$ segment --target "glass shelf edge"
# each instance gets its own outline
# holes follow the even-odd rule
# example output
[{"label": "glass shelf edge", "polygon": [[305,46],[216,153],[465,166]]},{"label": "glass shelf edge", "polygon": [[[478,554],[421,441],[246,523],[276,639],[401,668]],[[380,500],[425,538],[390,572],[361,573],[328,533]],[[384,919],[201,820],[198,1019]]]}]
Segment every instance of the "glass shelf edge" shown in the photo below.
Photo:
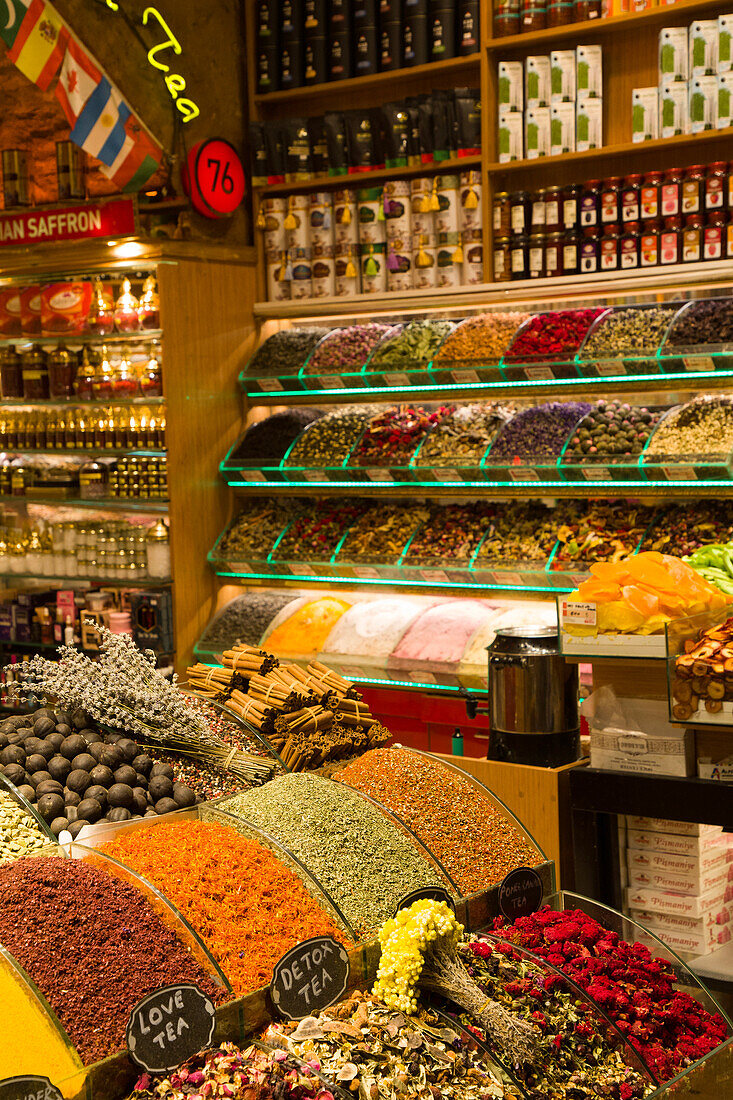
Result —
[{"label": "glass shelf edge", "polygon": [[357,586],[361,587],[376,586],[385,586],[399,588],[450,588],[471,591],[516,591],[537,593],[552,596],[562,592],[572,592],[572,587],[520,585],[484,583],[451,582],[450,580],[433,582],[403,579],[361,578],[336,577],[304,574],[283,575],[277,574],[226,572],[215,569],[215,575],[222,579],[264,580],[273,582],[286,580],[303,584],[314,583],[327,583],[331,585]]}]

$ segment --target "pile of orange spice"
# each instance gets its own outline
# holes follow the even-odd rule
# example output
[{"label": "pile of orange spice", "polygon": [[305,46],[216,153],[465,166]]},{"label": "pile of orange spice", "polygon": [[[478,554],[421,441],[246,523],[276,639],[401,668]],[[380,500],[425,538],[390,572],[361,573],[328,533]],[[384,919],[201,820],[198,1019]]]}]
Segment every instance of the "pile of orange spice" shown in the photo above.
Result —
[{"label": "pile of orange spice", "polygon": [[314,936],[329,935],[350,947],[348,939],[313,898],[293,872],[265,848],[228,827],[213,822],[183,821],[123,832],[101,850],[132,868],[156,886],[178,909],[202,939],[239,996],[269,984],[275,963],[295,945]]}]

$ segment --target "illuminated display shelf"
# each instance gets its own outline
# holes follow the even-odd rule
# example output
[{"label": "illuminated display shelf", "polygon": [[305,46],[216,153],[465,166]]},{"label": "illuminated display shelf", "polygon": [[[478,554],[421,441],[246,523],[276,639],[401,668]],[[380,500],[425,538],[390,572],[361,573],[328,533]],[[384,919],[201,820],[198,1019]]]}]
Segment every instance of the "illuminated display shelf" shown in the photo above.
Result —
[{"label": "illuminated display shelf", "polygon": [[89,584],[104,587],[129,588],[155,588],[168,586],[172,584],[172,578],[141,579],[137,577],[133,580],[129,578],[124,579],[120,578],[97,577],[89,575],[62,576],[33,573],[17,572],[6,570],[4,579],[9,582],[18,579],[33,580],[54,585],[59,584],[68,587],[74,587]]},{"label": "illuminated display shelf", "polygon": [[35,399],[0,397],[0,409],[20,407],[45,410],[50,409],[65,410],[83,408],[102,408],[159,405],[165,403],[165,398],[160,395],[148,397],[141,396],[130,398],[113,397],[87,400],[75,396],[65,399]]},{"label": "illuminated display shelf", "polygon": [[45,336],[33,334],[24,334],[0,338],[0,347],[17,347],[21,348],[27,345],[38,344],[45,346],[58,346],[62,344],[66,347],[75,347],[89,345],[114,345],[122,343],[131,345],[162,339],[164,332],[160,329],[151,329],[128,333],[115,333],[105,336],[88,334],[70,335],[61,333],[57,336]]},{"label": "illuminated display shelf", "polygon": [[69,456],[79,457],[84,456],[91,458],[107,457],[111,458],[128,457],[166,457],[167,449],[123,448],[73,448],[66,446],[55,448],[44,448],[7,446],[6,450],[1,453],[8,455],[38,455],[64,457]]},{"label": "illuminated display shelf", "polygon": [[145,500],[134,498],[119,498],[87,499],[58,497],[54,496],[2,495],[0,499],[0,503],[8,506],[25,507],[34,505],[45,506],[52,506],[59,509],[68,508],[83,508],[100,511],[118,511],[157,514],[167,514],[169,501],[158,499]]}]

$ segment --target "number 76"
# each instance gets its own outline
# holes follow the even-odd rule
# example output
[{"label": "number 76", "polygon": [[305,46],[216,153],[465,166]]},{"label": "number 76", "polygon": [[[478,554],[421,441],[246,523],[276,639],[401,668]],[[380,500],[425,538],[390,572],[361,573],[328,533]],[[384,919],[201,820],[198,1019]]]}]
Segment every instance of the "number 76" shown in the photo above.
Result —
[{"label": "number 76", "polygon": [[[231,194],[234,189],[234,181],[229,173],[230,163],[226,160],[224,163],[224,169],[221,175],[220,186],[222,191],[226,194]],[[207,166],[210,168],[215,166],[214,178],[212,186],[212,190],[216,190],[219,183],[219,176],[222,164],[221,160],[214,158],[207,158]]]}]

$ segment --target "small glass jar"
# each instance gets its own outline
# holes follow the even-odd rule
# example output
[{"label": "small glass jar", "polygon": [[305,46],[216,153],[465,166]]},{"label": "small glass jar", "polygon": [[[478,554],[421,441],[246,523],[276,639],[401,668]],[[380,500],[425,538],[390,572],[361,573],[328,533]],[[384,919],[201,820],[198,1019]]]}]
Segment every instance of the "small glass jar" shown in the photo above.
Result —
[{"label": "small glass jar", "polygon": [[547,27],[554,27],[567,25],[573,22],[574,18],[574,0],[547,0]]},{"label": "small glass jar", "polygon": [[640,267],[653,267],[659,265],[659,244],[661,228],[661,222],[658,220],[651,220],[645,224],[641,234],[640,245]]},{"label": "small glass jar", "polygon": [[138,314],[138,299],[131,293],[131,283],[129,278],[125,277],[122,284],[121,292],[115,304],[114,319],[117,331],[121,333],[132,333],[138,331],[140,326],[140,320]]},{"label": "small glass jar", "polygon": [[566,232],[575,229],[579,225],[580,207],[580,202],[583,189],[581,185],[577,184],[571,184],[564,188],[563,193],[563,206],[562,215],[563,223],[562,227]]},{"label": "small glass jar", "polygon": [[550,234],[547,234],[545,238],[545,250],[544,273],[544,278],[556,278],[563,275],[563,235],[558,232]]},{"label": "small glass jar", "polygon": [[114,316],[114,301],[111,287],[103,282],[99,276],[93,280],[93,296],[86,322],[86,328],[89,333],[100,336],[107,336],[114,332],[115,323]]},{"label": "small glass jar", "polygon": [[701,165],[692,165],[685,171],[681,191],[681,211],[684,216],[702,212],[704,200],[705,167]]},{"label": "small glass jar", "polygon": [[713,162],[709,166],[705,181],[705,211],[723,210],[726,205],[728,187],[728,162]]},{"label": "small glass jar", "polygon": [[619,246],[621,231],[619,224],[615,223],[604,227],[603,235],[600,241],[600,266],[602,271],[606,271],[617,270],[619,266]]},{"label": "small glass jar", "polygon": [[545,248],[546,238],[544,233],[539,234],[532,234],[529,239],[528,254],[528,274],[530,279],[544,278]]},{"label": "small glass jar", "polygon": [[702,258],[702,250],[704,218],[700,214],[688,216],[685,220],[685,226],[683,232],[683,243],[682,258],[684,263],[690,263],[699,262]]},{"label": "small glass jar", "polygon": [[579,22],[589,20],[600,19],[602,12],[602,5],[601,0],[575,0],[574,7],[574,22]]},{"label": "small glass jar", "polygon": [[528,192],[524,191],[520,191],[510,194],[510,221],[511,233],[514,235],[524,234],[528,233],[531,222],[531,198]]},{"label": "small glass jar", "polygon": [[680,216],[665,218],[660,237],[659,253],[661,266],[666,266],[681,263],[682,247],[682,237],[683,221]]},{"label": "small glass jar", "polygon": [[546,190],[543,187],[533,194],[531,202],[531,233],[544,233],[546,230],[546,204],[545,202]]},{"label": "small glass jar", "polygon": [[558,187],[550,187],[546,189],[545,198],[545,229],[547,233],[554,233],[561,232],[563,227],[562,220],[562,188]]},{"label": "small glass jar", "polygon": [[499,237],[509,237],[511,230],[511,204],[508,192],[503,191],[495,193],[493,201],[493,228],[494,236]]},{"label": "small glass jar", "polygon": [[81,365],[77,368],[74,384],[74,392],[76,397],[81,400],[92,400],[94,396],[93,388],[95,375],[95,366],[90,362],[88,349],[85,347],[83,353]]},{"label": "small glass jar", "polygon": [[520,0],[498,0],[497,5],[494,11],[493,26],[494,37],[498,38],[519,33],[521,29],[520,22]]},{"label": "small glass jar", "polygon": [[717,260],[723,258],[725,229],[727,222],[727,217],[725,211],[719,211],[709,215],[708,222],[703,231],[703,260]]},{"label": "small glass jar", "polygon": [[617,224],[620,219],[620,195],[621,181],[620,177],[610,177],[604,181],[601,190],[600,202],[601,210],[601,220],[602,224]]},{"label": "small glass jar", "polygon": [[108,355],[108,351],[106,346],[102,346],[100,359],[95,368],[92,386],[94,400],[105,400],[112,397],[114,390],[113,385],[114,373]]},{"label": "small glass jar", "polygon": [[511,280],[511,259],[510,240],[508,236],[504,236],[494,240],[493,245],[493,270],[495,282],[504,282]]},{"label": "small glass jar", "polygon": [[600,180],[587,180],[583,187],[580,203],[580,225],[582,229],[589,227],[594,227],[599,224],[600,202],[600,197],[601,185]]},{"label": "small glass jar", "polygon": [[660,172],[649,172],[644,176],[641,188],[641,220],[655,219],[659,217],[660,203],[660,193],[664,174]]},{"label": "small glass jar", "polygon": [[640,221],[642,175],[633,173],[625,178],[621,194],[621,223]]},{"label": "small glass jar", "polygon": [[14,347],[10,346],[0,351],[0,388],[3,398],[24,398],[23,387],[22,362],[21,357]]},{"label": "small glass jar", "polygon": [[171,558],[168,527],[160,519],[149,531],[146,538],[146,555],[147,575],[154,579],[163,579],[171,576]]},{"label": "small glass jar", "polygon": [[530,32],[545,29],[547,25],[547,0],[522,0],[521,9],[521,21],[520,32]]},{"label": "small glass jar", "polygon": [[138,315],[140,327],[144,330],[158,329],[160,325],[159,296],[155,277],[151,275],[146,278],[143,287],[143,292],[138,305]]},{"label": "small glass jar", "polygon": [[681,191],[683,172],[680,168],[672,168],[665,171],[661,189],[661,213],[663,217],[677,216],[681,211]]},{"label": "small glass jar", "polygon": [[49,354],[48,359],[49,393],[51,398],[58,399],[67,399],[72,397],[74,392],[74,384],[78,363],[76,355],[64,346],[58,346]]},{"label": "small glass jar", "polygon": [[529,264],[528,249],[529,251],[529,237],[525,234],[521,234],[512,238],[510,248],[511,280],[515,281],[528,278]]},{"label": "small glass jar", "polygon": [[115,398],[131,398],[137,396],[138,392],[138,383],[129,360],[123,351],[122,357],[116,365],[113,372],[112,383],[112,393]]},{"label": "small glass jar", "polygon": [[23,397],[27,400],[36,400],[49,398],[49,380],[47,356],[40,344],[34,344],[22,354]]},{"label": "small glass jar", "polygon": [[596,227],[584,229],[581,236],[580,249],[579,268],[581,274],[587,274],[594,273],[599,270],[600,248],[600,230]]},{"label": "small glass jar", "polygon": [[150,398],[162,396],[162,375],[160,365],[160,356],[161,348],[159,343],[154,342],[149,349],[149,358],[140,378],[140,389],[143,396]]},{"label": "small glass jar", "polygon": [[106,476],[107,470],[105,465],[96,461],[90,461],[82,464],[79,470],[79,490],[81,499],[103,499],[106,494]]},{"label": "small glass jar", "polygon": [[576,229],[563,234],[563,274],[568,277],[579,274],[580,254],[580,245],[581,239],[580,234]]}]

